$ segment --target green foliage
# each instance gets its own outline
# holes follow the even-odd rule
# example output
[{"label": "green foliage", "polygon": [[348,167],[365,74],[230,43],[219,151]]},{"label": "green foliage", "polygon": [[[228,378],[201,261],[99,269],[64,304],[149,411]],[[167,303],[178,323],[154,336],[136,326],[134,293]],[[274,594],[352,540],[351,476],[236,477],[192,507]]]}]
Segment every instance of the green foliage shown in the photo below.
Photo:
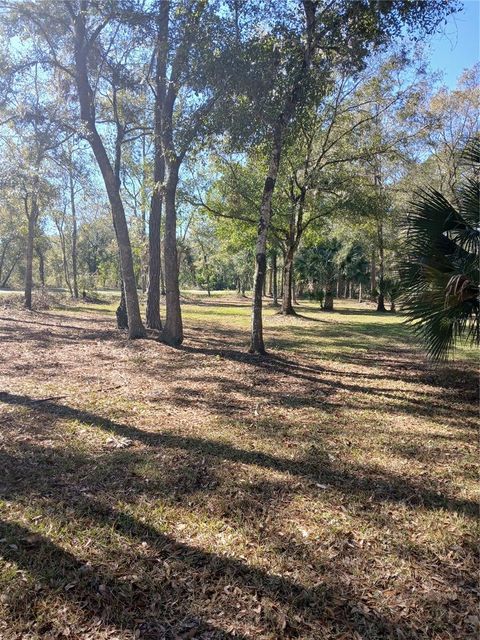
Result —
[{"label": "green foliage", "polygon": [[478,171],[480,156],[480,141],[477,137],[466,149],[465,158],[471,166],[475,165],[470,174],[465,176],[456,192],[458,204],[452,204],[439,192],[433,189],[425,190],[418,195],[418,201],[413,204],[406,228],[406,254],[400,266],[400,274],[405,291],[402,298],[403,308],[416,332],[424,339],[429,353],[435,359],[446,359],[462,336],[475,345],[479,343],[480,333],[479,280],[479,253],[480,233],[478,225],[478,206],[480,193]]}]

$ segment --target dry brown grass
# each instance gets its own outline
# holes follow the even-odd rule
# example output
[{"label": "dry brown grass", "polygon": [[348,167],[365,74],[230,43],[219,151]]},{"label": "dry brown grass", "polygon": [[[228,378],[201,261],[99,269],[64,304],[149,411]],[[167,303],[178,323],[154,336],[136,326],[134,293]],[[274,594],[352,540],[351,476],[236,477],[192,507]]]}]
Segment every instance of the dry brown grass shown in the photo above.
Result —
[{"label": "dry brown grass", "polygon": [[185,306],[187,341],[178,351],[151,340],[128,342],[114,330],[111,309],[94,305],[35,313],[0,308],[0,467],[0,636],[2,640],[25,639],[254,639],[351,640],[426,638],[441,640],[476,637],[478,591],[475,546],[477,464],[475,432],[477,413],[475,363],[465,360],[441,369],[429,365],[395,316],[380,316],[357,304],[328,315],[304,306],[305,317],[285,319],[269,314],[267,325],[272,354],[265,358],[248,356],[244,350],[249,309],[242,301],[213,299]]}]

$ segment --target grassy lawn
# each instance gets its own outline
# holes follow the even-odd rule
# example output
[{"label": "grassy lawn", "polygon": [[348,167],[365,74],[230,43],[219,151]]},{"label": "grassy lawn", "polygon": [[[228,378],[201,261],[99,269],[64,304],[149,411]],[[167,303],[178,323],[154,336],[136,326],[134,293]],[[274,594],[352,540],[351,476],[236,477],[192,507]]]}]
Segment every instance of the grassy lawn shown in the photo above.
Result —
[{"label": "grassy lawn", "polygon": [[89,304],[31,313],[0,305],[0,639],[177,640],[251,639],[352,640],[434,638],[440,640],[478,637],[476,528],[478,511],[477,386],[476,354],[460,348],[456,362],[443,367],[430,364],[398,315],[377,313],[367,304],[340,301],[334,313],[323,313],[312,304],[302,304],[295,318],[283,318],[266,306],[267,358],[247,355],[249,302],[229,296],[205,297],[185,291],[185,344],[176,350],[151,340],[129,342],[114,329],[114,305]]}]

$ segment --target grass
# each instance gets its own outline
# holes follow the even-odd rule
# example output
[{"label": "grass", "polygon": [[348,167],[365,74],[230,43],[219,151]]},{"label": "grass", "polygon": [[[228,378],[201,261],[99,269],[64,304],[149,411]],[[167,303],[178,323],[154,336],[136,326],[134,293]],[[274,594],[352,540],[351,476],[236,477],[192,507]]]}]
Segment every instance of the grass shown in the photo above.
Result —
[{"label": "grass", "polygon": [[34,313],[0,308],[1,445],[0,516],[0,633],[2,639],[234,639],[367,640],[429,638],[440,640],[477,637],[476,535],[478,459],[474,434],[477,416],[475,355],[462,347],[458,361],[447,366],[430,365],[398,316],[376,314],[367,304],[339,303],[335,313],[323,313],[309,303],[298,308],[300,317],[282,318],[266,305],[266,335],[271,355],[263,358],[246,354],[250,308],[245,300],[219,296],[209,299],[188,291],[184,308],[186,342],[178,351],[150,340],[129,343],[114,330],[113,305],[84,305]]}]

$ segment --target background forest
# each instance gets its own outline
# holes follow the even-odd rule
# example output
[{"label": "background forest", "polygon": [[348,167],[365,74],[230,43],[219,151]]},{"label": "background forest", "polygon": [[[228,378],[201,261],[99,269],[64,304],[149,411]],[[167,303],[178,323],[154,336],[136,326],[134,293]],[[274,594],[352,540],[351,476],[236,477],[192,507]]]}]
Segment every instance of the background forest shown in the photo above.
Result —
[{"label": "background forest", "polygon": [[[241,1],[149,4],[130,2],[64,4],[53,15],[48,3],[16,2],[4,7],[0,134],[2,155],[0,213],[0,288],[25,290],[26,307],[31,307],[32,288],[64,291],[73,298],[94,299],[99,291],[125,291],[118,326],[129,327],[131,337],[144,333],[138,309],[137,288],[147,303],[146,325],[162,332],[164,341],[178,344],[183,339],[179,289],[232,290],[245,297],[254,289],[254,310],[261,308],[262,293],[285,314],[293,314],[295,301],[306,296],[331,311],[334,298],[374,299],[378,310],[395,309],[400,293],[398,258],[404,254],[406,217],[418,190],[433,188],[452,201],[463,173],[462,150],[478,129],[479,65],[465,71],[452,91],[428,70],[420,36],[438,29],[443,15],[458,8],[454,3],[418,2],[414,9],[401,2],[386,3],[378,14],[369,3],[286,3],[271,14],[266,4]],[[263,337],[252,329],[252,350],[264,350]],[[158,305],[165,294],[166,318],[163,328]],[[344,29],[350,30],[350,45],[343,46]],[[362,19],[349,21],[354,9]]]}]

